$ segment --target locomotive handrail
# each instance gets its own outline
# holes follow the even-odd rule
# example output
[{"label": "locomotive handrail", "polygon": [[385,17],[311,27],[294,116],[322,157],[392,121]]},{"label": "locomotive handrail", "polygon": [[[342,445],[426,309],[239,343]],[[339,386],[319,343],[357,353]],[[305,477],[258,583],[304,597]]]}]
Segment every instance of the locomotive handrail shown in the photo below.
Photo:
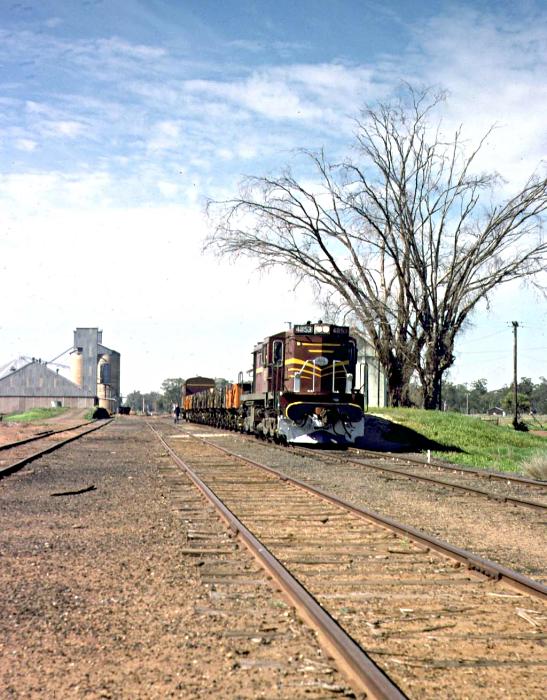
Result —
[{"label": "locomotive handrail", "polygon": [[[300,393],[300,379],[303,372],[307,365],[311,360],[307,359],[299,371],[295,373],[294,378],[298,380],[298,389],[295,383],[294,386],[294,390],[296,393]],[[315,392],[315,381],[316,357],[310,362],[313,364],[312,381],[312,392]]]},{"label": "locomotive handrail", "polygon": [[346,384],[345,389],[345,393],[347,394],[351,393],[352,388],[351,383],[352,385],[353,375],[347,372],[344,361],[334,359],[333,362],[332,390],[333,393],[341,393],[336,390],[335,386],[336,374],[336,365],[340,365],[345,373]]}]

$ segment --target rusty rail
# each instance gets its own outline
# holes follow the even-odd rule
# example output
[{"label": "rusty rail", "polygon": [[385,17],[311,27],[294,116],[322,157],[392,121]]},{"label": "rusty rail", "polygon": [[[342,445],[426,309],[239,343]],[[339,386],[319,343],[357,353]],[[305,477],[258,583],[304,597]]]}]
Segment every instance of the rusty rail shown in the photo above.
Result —
[{"label": "rusty rail", "polygon": [[358,448],[350,447],[349,452],[356,452],[363,455],[367,455],[379,459],[387,457],[396,460],[405,461],[420,466],[443,469],[449,471],[458,471],[464,474],[469,474],[477,476],[484,479],[495,480],[509,481],[524,485],[537,486],[543,487],[547,486],[547,482],[542,481],[510,473],[494,472],[473,468],[458,464],[445,462],[436,458],[430,462],[414,457],[410,457],[391,452],[380,452]]},{"label": "rusty rail", "polygon": [[478,556],[468,551],[444,542],[417,529],[381,515],[371,510],[357,507],[346,501],[324,491],[292,477],[286,475],[272,468],[229,450],[203,438],[196,438],[206,444],[264,470],[317,496],[343,508],[360,517],[375,523],[395,533],[409,538],[421,545],[434,550],[443,555],[465,565],[468,569],[476,571],[493,579],[503,581],[514,589],[524,592],[543,601],[547,600],[547,587],[541,583],[496,563]]},{"label": "rusty rail", "polygon": [[[216,509],[230,528],[244,543],[261,565],[280,587],[305,620],[317,630],[323,644],[338,662],[342,671],[346,673],[350,681],[359,692],[366,692],[367,696],[379,700],[402,700],[407,697],[378,667],[366,653],[338,624],[319,604],[315,598],[301,585],[269,551],[236,517],[212,491],[173,450],[154,427],[147,424],[175,462],[185,473]],[[222,450],[228,454],[233,454],[226,450]]]},{"label": "rusty rail", "polygon": [[61,433],[71,431],[90,424],[93,424],[97,421],[91,420],[93,421],[87,421],[67,428],[56,430],[47,430],[17,441],[0,445],[0,451],[15,448],[22,445]]},{"label": "rusty rail", "polygon": [[[361,459],[359,460],[353,458],[345,461],[350,463],[412,479],[447,487],[465,492],[477,494],[492,500],[518,505],[539,510],[547,510],[547,505],[540,502],[508,495],[498,495],[472,486],[468,486],[418,474],[414,474],[395,467],[376,465]],[[421,466],[428,466],[427,463],[415,462]],[[546,486],[540,482],[537,483]]]},{"label": "rusty rail", "polygon": [[[509,495],[501,495],[471,486],[467,486],[436,478],[408,472],[398,468],[385,465],[372,464],[364,459],[348,458],[339,457],[330,453],[314,453],[314,457],[331,462],[336,461],[372,469],[414,480],[454,489],[482,496],[494,501],[509,503],[542,511],[547,509],[547,505],[538,501],[531,500]],[[504,478],[499,475],[495,475],[496,478],[521,484],[546,487],[545,482],[520,478]],[[402,457],[398,458],[394,455],[388,455],[393,459],[400,459],[421,466],[428,466],[435,467],[438,465]],[[480,470],[462,470],[458,467],[450,468],[445,465],[446,469],[463,473],[480,474]],[[292,447],[293,452],[310,457],[310,452],[306,448]],[[385,458],[387,453],[378,453],[377,458]],[[493,473],[487,473],[494,478]],[[367,452],[367,454],[376,454]]]}]

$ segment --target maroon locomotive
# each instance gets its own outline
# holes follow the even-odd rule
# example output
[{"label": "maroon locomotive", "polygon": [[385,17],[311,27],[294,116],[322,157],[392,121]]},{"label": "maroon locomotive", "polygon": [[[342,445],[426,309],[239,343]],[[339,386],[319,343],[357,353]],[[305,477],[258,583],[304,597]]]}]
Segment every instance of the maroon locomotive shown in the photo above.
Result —
[{"label": "maroon locomotive", "polygon": [[271,336],[256,345],[253,351],[253,363],[250,382],[244,382],[242,372],[237,383],[217,388],[210,384],[201,391],[192,392],[198,378],[187,380],[183,403],[187,419],[233,429],[282,442],[316,445],[350,444],[363,435],[364,425],[362,396],[355,389],[355,373],[357,352],[355,340],[350,336],[348,327],[319,322],[299,325]]}]

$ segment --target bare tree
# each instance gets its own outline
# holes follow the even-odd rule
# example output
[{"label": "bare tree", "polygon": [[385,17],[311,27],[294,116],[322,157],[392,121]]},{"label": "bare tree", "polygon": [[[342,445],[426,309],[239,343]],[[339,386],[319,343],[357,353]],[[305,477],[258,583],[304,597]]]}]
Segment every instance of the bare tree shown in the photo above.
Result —
[{"label": "bare tree", "polygon": [[328,164],[323,153],[303,152],[315,169],[314,183],[306,187],[287,170],[279,177],[249,177],[242,183],[239,195],[231,200],[208,204],[214,228],[205,245],[227,255],[247,255],[257,260],[260,268],[282,265],[292,271],[298,279],[314,281],[322,291],[329,290],[341,313],[350,314],[374,346],[387,374],[391,405],[409,405],[409,380],[416,371],[422,384],[425,408],[438,407],[443,373],[454,363],[454,341],[477,304],[501,284],[517,279],[534,280],[547,261],[547,245],[542,236],[542,218],[547,207],[547,178],[533,175],[523,189],[503,203],[494,202],[499,176],[475,172],[477,156],[490,132],[470,152],[465,150],[460,129],[448,140],[443,140],[438,122],[433,128],[429,121],[445,96],[426,90],[419,93],[409,88],[400,102],[367,108],[358,119],[356,137],[357,157],[338,164]]}]

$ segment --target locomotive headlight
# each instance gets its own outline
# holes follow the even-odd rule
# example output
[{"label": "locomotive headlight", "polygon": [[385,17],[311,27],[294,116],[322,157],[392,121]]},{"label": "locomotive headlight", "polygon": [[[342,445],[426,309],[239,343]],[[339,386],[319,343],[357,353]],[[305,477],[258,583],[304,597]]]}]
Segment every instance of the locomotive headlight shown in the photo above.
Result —
[{"label": "locomotive headlight", "polygon": [[314,333],[317,334],[328,334],[330,331],[330,325],[316,324],[314,327]]}]

